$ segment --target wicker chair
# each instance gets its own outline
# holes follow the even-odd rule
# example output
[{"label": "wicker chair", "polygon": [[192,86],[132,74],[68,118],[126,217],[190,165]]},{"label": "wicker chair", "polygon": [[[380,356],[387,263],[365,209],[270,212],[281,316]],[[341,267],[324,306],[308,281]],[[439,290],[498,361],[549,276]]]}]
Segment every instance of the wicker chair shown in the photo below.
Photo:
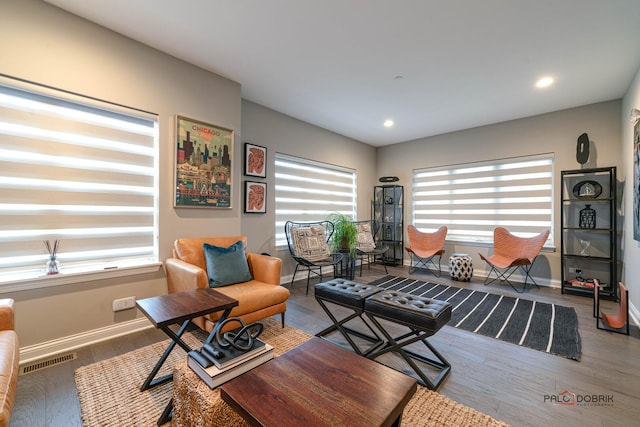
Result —
[{"label": "wicker chair", "polygon": [[620,301],[619,309],[616,314],[608,314],[600,310],[600,292],[601,286],[598,279],[594,279],[594,317],[596,317],[596,325],[598,329],[629,335],[629,302],[628,291],[625,285],[621,282],[619,282]]},{"label": "wicker chair", "polygon": [[[527,238],[519,237],[512,234],[505,228],[499,227],[494,230],[494,253],[490,256],[485,256],[481,253],[480,256],[491,268],[484,282],[485,286],[497,280],[508,283],[516,292],[521,293],[525,291],[526,285],[530,282],[531,285],[538,286],[534,279],[530,276],[530,271],[534,262],[548,238],[549,234],[549,229],[535,236]],[[524,282],[522,290],[517,289],[509,279],[518,269],[522,269],[524,276]],[[496,276],[491,279],[492,272]]]},{"label": "wicker chair", "polygon": [[317,275],[322,282],[323,273],[322,271],[323,267],[332,267],[335,278],[337,272],[338,264],[340,264],[343,258],[343,253],[331,253],[328,243],[334,231],[334,227],[333,223],[329,221],[307,222],[300,222],[286,221],[284,228],[289,251],[296,265],[291,281],[292,286],[298,269],[302,268],[307,270],[307,276],[306,293],[308,293],[311,274]]},{"label": "wicker chair", "polygon": [[[373,261],[374,264],[377,258],[384,258],[384,254],[390,249],[387,245],[376,243],[375,238],[379,229],[372,220],[355,221],[354,223],[358,231],[356,249],[358,258],[360,258],[360,276],[362,276],[362,272],[365,256],[367,259],[368,267],[369,269]],[[384,259],[380,260],[384,267],[385,273],[389,274]]]},{"label": "wicker chair", "polygon": [[409,254],[410,262],[409,273],[412,274],[417,268],[423,268],[435,275],[437,277],[441,277],[441,258],[445,251],[443,246],[445,241],[448,230],[447,226],[442,226],[433,233],[420,232],[414,225],[409,225],[407,229],[410,247],[405,248]]}]

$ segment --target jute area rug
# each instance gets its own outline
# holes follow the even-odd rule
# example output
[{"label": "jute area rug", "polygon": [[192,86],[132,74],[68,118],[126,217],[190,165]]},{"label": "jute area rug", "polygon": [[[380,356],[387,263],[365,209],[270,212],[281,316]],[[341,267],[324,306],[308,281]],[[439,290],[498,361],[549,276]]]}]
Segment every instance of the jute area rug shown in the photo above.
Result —
[{"label": "jute area rug", "polygon": [[[159,417],[167,403],[171,399],[173,391],[171,381],[142,392],[138,390],[170,341],[166,341],[147,346],[116,357],[79,368],[75,372],[75,378],[81,410],[81,418],[84,426],[155,426]],[[418,386],[418,390],[404,410],[402,425],[415,427],[422,426],[506,426],[508,425],[476,410],[458,403],[440,394]],[[276,356],[308,340],[312,337],[301,330],[288,326],[281,328],[279,318],[264,319],[265,327],[262,338],[275,348]],[[243,426],[248,425],[227,406],[230,415],[224,419],[208,419],[203,423],[192,425],[223,426]],[[169,374],[176,363],[185,361],[186,356],[183,350],[176,346],[158,375]],[[183,338],[193,347],[199,347],[203,333],[187,333]],[[213,394],[219,394],[217,390],[212,390],[212,399],[220,397]],[[168,422],[164,427],[172,425]]]},{"label": "jute area rug", "polygon": [[522,346],[579,361],[581,355],[581,340],[578,329],[577,313],[574,308],[553,304],[543,303],[525,299],[494,294],[468,289],[394,276],[387,276],[369,283],[383,288],[446,301],[452,304],[452,318],[447,325]]}]

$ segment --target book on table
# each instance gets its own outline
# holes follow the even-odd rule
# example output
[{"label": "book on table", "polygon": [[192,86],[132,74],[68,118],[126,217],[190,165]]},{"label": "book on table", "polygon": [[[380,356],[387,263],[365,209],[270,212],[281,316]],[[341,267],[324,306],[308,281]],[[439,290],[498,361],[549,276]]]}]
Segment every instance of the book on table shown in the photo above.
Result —
[{"label": "book on table", "polygon": [[247,350],[240,350],[231,346],[223,347],[221,346],[215,341],[203,345],[201,351],[204,355],[212,361],[218,368],[222,369],[228,366],[235,364],[240,361],[248,358],[263,351],[265,345],[264,341],[254,337],[252,347]]},{"label": "book on table", "polygon": [[274,350],[272,346],[268,344],[263,344],[258,352],[253,352],[250,356],[235,360],[221,369],[209,360],[204,351],[194,350],[188,353],[188,366],[212,389],[270,360],[274,357]]}]

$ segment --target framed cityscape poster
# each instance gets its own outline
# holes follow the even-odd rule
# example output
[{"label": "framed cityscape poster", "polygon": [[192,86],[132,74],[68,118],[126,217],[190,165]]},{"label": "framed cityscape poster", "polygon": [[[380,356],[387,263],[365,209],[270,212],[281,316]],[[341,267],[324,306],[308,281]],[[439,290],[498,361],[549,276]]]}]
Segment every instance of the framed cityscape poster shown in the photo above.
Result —
[{"label": "framed cityscape poster", "polygon": [[174,207],[205,208],[231,208],[232,181],[233,171],[233,150],[234,134],[233,130],[220,127],[200,121],[176,115],[175,188]]}]

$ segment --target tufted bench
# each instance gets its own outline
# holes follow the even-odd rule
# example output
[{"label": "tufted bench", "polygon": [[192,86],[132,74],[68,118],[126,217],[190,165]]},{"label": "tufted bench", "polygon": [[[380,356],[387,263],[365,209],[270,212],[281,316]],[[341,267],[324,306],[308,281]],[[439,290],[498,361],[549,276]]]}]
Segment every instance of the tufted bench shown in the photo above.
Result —
[{"label": "tufted bench", "polygon": [[[440,300],[416,296],[406,293],[386,290],[372,285],[366,285],[343,279],[336,279],[315,285],[315,298],[334,324],[315,335],[324,337],[339,330],[357,354],[365,356],[373,360],[386,353],[393,352],[401,356],[411,367],[420,378],[419,382],[434,391],[449,374],[451,366],[444,358],[426,339],[435,333],[451,319],[452,305]],[[390,328],[383,325],[379,320],[383,320],[409,328],[409,332],[396,337],[392,336]],[[403,348],[418,341],[422,342],[431,353],[431,358]],[[327,302],[350,309],[351,314],[338,319],[335,313],[331,311]],[[368,329],[371,333],[362,333],[344,324],[358,318]],[[415,361],[428,365],[437,371],[437,378],[432,381]],[[371,347],[363,350],[354,341],[353,337],[360,337],[372,343]]]},{"label": "tufted bench", "polygon": [[[371,296],[383,290],[375,286],[362,284],[349,280],[340,278],[316,284],[314,294],[319,304],[334,324],[315,335],[321,337],[325,337],[336,331],[341,333],[357,354],[365,355],[386,343],[380,336],[362,316],[364,309],[365,300]],[[352,313],[339,320],[326,303],[335,304],[349,309]],[[356,330],[345,324],[357,319],[368,328],[370,334]],[[373,344],[363,351],[354,341],[353,336],[360,337]]]},{"label": "tufted bench", "polygon": [[[371,353],[366,356],[373,359],[388,352],[394,352],[400,355],[411,367],[420,378],[422,384],[435,391],[449,374],[451,367],[450,363],[425,339],[435,333],[451,319],[452,307],[450,303],[435,299],[417,296],[402,292],[392,291],[383,291],[372,296],[365,301],[364,311],[367,316],[386,338],[388,344],[376,351]],[[394,338],[386,327],[379,322],[380,318],[410,328],[409,332]],[[403,347],[421,341],[432,354],[431,358],[408,350]],[[435,369],[438,373],[436,379],[432,381],[418,365],[416,361],[426,364]]]}]

